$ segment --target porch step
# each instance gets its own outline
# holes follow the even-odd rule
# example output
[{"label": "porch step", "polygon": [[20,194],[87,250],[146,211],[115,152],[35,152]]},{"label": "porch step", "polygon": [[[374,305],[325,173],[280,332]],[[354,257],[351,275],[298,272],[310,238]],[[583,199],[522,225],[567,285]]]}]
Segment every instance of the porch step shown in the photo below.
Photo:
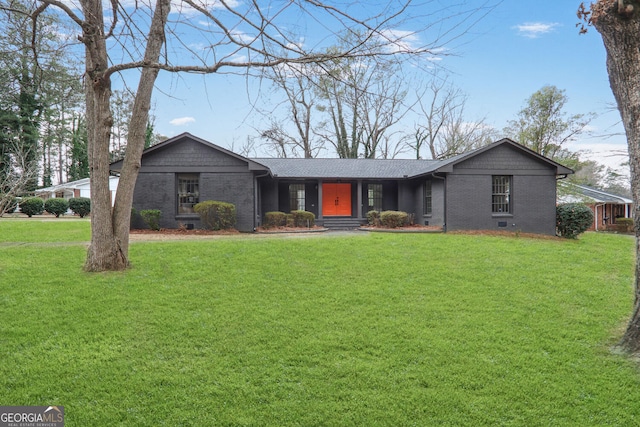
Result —
[{"label": "porch step", "polygon": [[345,217],[333,218],[328,218],[324,217],[323,220],[323,226],[329,229],[336,230],[349,230],[358,228],[362,225],[362,221],[356,218]]}]

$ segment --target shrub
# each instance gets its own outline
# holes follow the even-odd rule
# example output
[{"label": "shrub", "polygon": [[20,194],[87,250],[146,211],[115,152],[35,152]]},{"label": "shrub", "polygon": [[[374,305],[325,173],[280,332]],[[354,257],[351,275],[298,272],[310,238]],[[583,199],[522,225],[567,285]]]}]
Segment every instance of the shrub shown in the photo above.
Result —
[{"label": "shrub", "polygon": [[195,212],[199,215],[205,228],[215,230],[229,229],[234,227],[236,223],[236,208],[234,204],[218,201],[213,201],[209,200],[198,203],[194,207]]},{"label": "shrub", "polygon": [[380,212],[376,210],[372,210],[368,212],[367,213],[367,220],[369,225],[374,226],[378,226],[381,224],[380,219]]},{"label": "shrub", "polygon": [[142,219],[149,228],[156,231],[160,230],[160,225],[159,225],[162,214],[161,210],[155,209],[150,209],[146,210],[140,210],[140,215]]},{"label": "shrub", "polygon": [[293,227],[313,227],[315,223],[315,215],[311,212],[300,210],[291,210],[291,215],[293,223]]},{"label": "shrub", "polygon": [[285,215],[285,226],[289,228],[295,227],[294,226],[294,218],[292,214],[290,213]]},{"label": "shrub", "polygon": [[398,211],[384,211],[380,213],[380,221],[382,226],[390,228],[395,228],[404,226],[407,223],[408,215],[406,212]]},{"label": "shrub", "polygon": [[628,233],[633,232],[634,228],[634,222],[632,218],[616,218],[616,227],[618,232],[624,233]]},{"label": "shrub", "polygon": [[558,205],[556,211],[556,223],[558,236],[559,235],[566,238],[575,239],[580,234],[587,230],[593,223],[593,213],[589,207],[580,203],[568,203],[564,204]]},{"label": "shrub", "polygon": [[44,209],[49,213],[55,215],[57,219],[60,215],[64,215],[69,208],[69,204],[67,200],[63,198],[49,198],[44,203]]},{"label": "shrub", "polygon": [[76,198],[69,198],[69,208],[77,215],[83,218],[91,212],[91,202],[89,198],[83,197]]},{"label": "shrub", "polygon": [[286,225],[286,215],[284,212],[276,211],[266,212],[264,216],[264,222],[263,226],[266,228],[282,227]]},{"label": "shrub", "polygon": [[36,197],[27,198],[22,200],[20,204],[21,212],[25,214],[29,217],[31,217],[34,215],[41,215],[44,211],[44,202],[42,198]]}]

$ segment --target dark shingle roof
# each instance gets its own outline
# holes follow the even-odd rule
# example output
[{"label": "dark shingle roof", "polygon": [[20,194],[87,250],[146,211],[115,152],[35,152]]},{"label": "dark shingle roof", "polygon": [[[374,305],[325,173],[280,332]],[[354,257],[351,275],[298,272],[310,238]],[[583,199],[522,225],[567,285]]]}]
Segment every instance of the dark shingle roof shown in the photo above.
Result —
[{"label": "dark shingle roof", "polygon": [[558,197],[560,201],[566,203],[573,202],[596,203],[630,204],[634,201],[628,198],[596,189],[587,186],[570,183],[561,182],[561,185],[564,187],[568,194],[564,194]]},{"label": "dark shingle roof", "polygon": [[433,172],[442,162],[433,160],[399,159],[384,160],[380,159],[325,159],[315,158],[311,159],[289,158],[254,158],[253,161],[269,168],[274,176],[282,178],[320,178],[329,179],[333,178],[354,179],[399,179],[417,176]]},{"label": "dark shingle roof", "polygon": [[540,155],[506,138],[468,152],[443,160],[389,159],[332,159],[268,158],[256,158],[251,160],[268,168],[274,176],[282,178],[355,179],[391,179],[414,178],[433,173],[444,173],[451,172],[453,166],[465,160],[503,144],[508,144],[520,150],[524,153],[545,163],[551,167],[556,167],[556,174],[570,174],[574,171]]}]

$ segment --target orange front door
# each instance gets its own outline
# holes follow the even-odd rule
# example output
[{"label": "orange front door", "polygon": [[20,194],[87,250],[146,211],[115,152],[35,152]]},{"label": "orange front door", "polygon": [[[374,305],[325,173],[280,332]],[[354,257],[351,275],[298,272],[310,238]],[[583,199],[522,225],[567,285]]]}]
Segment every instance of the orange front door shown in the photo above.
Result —
[{"label": "orange front door", "polygon": [[323,216],[351,216],[351,184],[347,183],[324,183],[322,187],[323,192],[322,201],[323,205],[322,212]]}]

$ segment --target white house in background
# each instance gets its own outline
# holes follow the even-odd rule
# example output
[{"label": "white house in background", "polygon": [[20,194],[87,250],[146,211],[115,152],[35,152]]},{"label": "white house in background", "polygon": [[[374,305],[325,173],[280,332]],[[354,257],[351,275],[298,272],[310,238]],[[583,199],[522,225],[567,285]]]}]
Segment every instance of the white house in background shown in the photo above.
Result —
[{"label": "white house in background", "polygon": [[[67,199],[81,197],[91,198],[90,189],[90,182],[88,178],[39,189],[35,190],[35,195],[45,200],[51,198],[63,198]],[[119,180],[119,177],[115,176],[110,176],[109,186],[111,194],[111,201],[113,205]]]}]

